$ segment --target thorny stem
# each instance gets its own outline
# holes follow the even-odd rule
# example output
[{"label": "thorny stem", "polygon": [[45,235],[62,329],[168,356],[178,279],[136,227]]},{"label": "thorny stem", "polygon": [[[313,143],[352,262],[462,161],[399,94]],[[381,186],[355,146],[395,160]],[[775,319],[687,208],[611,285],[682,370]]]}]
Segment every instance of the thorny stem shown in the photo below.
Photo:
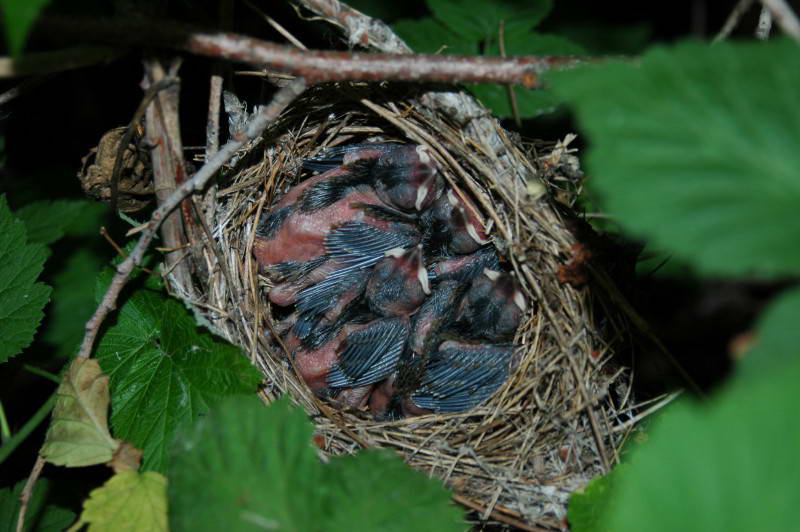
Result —
[{"label": "thorny stem", "polygon": [[202,189],[223,165],[247,142],[258,137],[268,124],[274,121],[287,106],[305,90],[306,84],[302,78],[298,78],[276,93],[271,103],[262,110],[250,123],[243,134],[237,136],[226,143],[213,158],[207,161],[192,178],[184,182],[155,210],[131,253],[119,266],[100,304],[86,325],[84,338],[77,356],[85,359],[90,356],[101,324],[109,313],[116,308],[116,301],[134,267],[140,264],[145,252],[164,218],[186,197],[192,192]]},{"label": "thorny stem", "polygon": [[180,25],[152,20],[146,22],[52,17],[44,20],[42,25],[49,30],[67,35],[80,34],[81,38],[121,44],[157,46],[188,51],[195,54],[238,61],[260,66],[267,64],[273,68],[304,77],[309,84],[334,81],[370,81],[459,82],[517,84],[530,88],[540,86],[539,73],[557,66],[570,66],[578,61],[573,57],[541,57],[525,56],[509,58],[422,54],[371,54],[331,51],[305,51],[233,33],[209,32]]}]

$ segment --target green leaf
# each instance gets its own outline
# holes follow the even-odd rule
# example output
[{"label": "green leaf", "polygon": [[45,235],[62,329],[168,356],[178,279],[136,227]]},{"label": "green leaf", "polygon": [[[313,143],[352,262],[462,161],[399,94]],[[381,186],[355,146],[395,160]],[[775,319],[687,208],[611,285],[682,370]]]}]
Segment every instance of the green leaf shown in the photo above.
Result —
[{"label": "green leaf", "polygon": [[794,288],[778,296],[763,313],[759,319],[756,336],[756,344],[738,365],[737,371],[743,378],[757,378],[772,372],[782,371],[785,366],[797,360],[800,343],[800,329],[798,325],[800,318],[800,289]]},{"label": "green leaf", "polygon": [[599,532],[604,529],[600,525],[611,500],[612,488],[620,474],[624,474],[624,470],[630,467],[626,464],[620,464],[608,474],[593,479],[585,486],[571,495],[568,507],[568,518],[571,532]]},{"label": "green leaf", "polygon": [[24,223],[14,218],[8,207],[5,196],[0,196],[0,339],[0,363],[19,353],[32,342],[34,334],[43,316],[42,310],[48,299],[51,289],[44,284],[35,282],[42,270],[47,254],[46,248],[40,244],[28,243]]},{"label": "green leaf", "polygon": [[[522,55],[557,56],[584,55],[584,49],[570,41],[558,36],[526,32],[506,34],[506,52],[507,56]],[[562,101],[548,89],[529,90],[515,86],[512,90],[516,93],[520,117],[530,118],[554,111]],[[467,85],[471,92],[497,116],[505,117],[512,116],[512,110],[509,99],[507,87],[494,84]],[[487,46],[486,55],[500,56],[499,47],[496,41]]]},{"label": "green leaf", "polygon": [[80,247],[65,259],[63,266],[51,279],[53,285],[52,302],[47,311],[47,316],[40,338],[55,348],[57,357],[67,357],[75,353],[85,333],[84,326],[96,308],[94,293],[96,279],[105,264],[100,254],[87,247]]},{"label": "green leaf", "polygon": [[440,483],[408,468],[399,457],[388,451],[363,452],[353,457],[333,458],[328,465],[321,464],[311,443],[313,428],[302,410],[292,406],[286,397],[266,407],[254,398],[231,398],[190,428],[183,431],[175,447],[175,455],[170,473],[170,517],[173,530],[213,531],[228,529],[240,531],[272,529],[291,531],[413,530],[428,531],[464,530],[461,512],[450,502],[448,493]]},{"label": "green leaf", "polygon": [[15,215],[25,223],[29,241],[45,244],[50,244],[69,233],[74,233],[76,228],[82,232],[86,231],[87,222],[93,224],[95,232],[99,226],[100,215],[107,209],[101,204],[85,200],[59,200],[53,201],[43,200],[27,204],[16,211]]},{"label": "green leaf", "polygon": [[647,237],[655,247],[673,250],[678,257],[697,266],[702,273],[718,275],[753,274],[775,276],[800,273],[800,220],[795,213],[800,200],[800,150],[800,102],[794,97],[800,82],[800,70],[785,67],[800,60],[800,50],[795,43],[779,39],[765,43],[722,43],[711,46],[697,43],[654,49],[635,64],[612,62],[599,67],[549,74],[555,94],[572,102],[592,144],[586,161],[594,186],[603,197],[607,208],[630,232]]},{"label": "green leaf", "polygon": [[393,25],[393,30],[417,53],[436,53],[441,51],[445,54],[477,55],[478,51],[477,43],[458,35],[450,30],[438,20],[429,17],[416,20],[401,20]]},{"label": "green leaf", "polygon": [[428,0],[428,5],[435,17],[455,33],[469,40],[480,41],[495,38],[498,33],[501,21],[505,22],[506,31],[511,32],[529,30],[537,26],[541,21],[551,10],[552,4],[550,0],[530,0],[524,1],[502,0],[471,0],[467,2],[459,0]]},{"label": "green leaf", "polygon": [[108,429],[108,410],[109,400],[108,377],[102,373],[97,360],[80,358],[72,361],[60,384],[57,392],[58,396],[44,444],[40,452],[48,462],[69,467],[78,467],[105,463],[111,460],[120,443],[112,437]]},{"label": "green leaf", "polygon": [[[111,424],[116,436],[132,443],[144,452],[143,468],[164,471],[167,466],[167,452],[174,438],[176,428],[180,423],[196,419],[226,395],[254,393],[263,376],[237,348],[199,330],[190,314],[180,302],[149,289],[140,288],[121,306],[116,324],[106,331],[97,348],[96,357],[111,380],[112,402]],[[107,270],[99,278],[99,292],[103,293],[112,276],[111,270]]]},{"label": "green leaf", "polygon": [[[51,505],[46,505],[47,496],[50,490],[50,482],[46,479],[39,479],[34,488],[26,514],[24,530],[34,532],[61,532],[75,520],[75,513],[67,509]],[[0,489],[0,532],[14,532],[16,528],[20,503],[19,499],[25,484],[24,480],[16,484],[13,489],[9,488]]]},{"label": "green leaf", "polygon": [[327,471],[333,497],[332,505],[335,509],[325,524],[325,530],[347,532],[353,529],[353,524],[358,523],[360,529],[403,532],[407,530],[424,531],[461,531],[465,529],[463,512],[450,501],[451,496],[438,480],[429,478],[411,469],[393,452],[386,450],[368,450],[353,456],[332,458]]},{"label": "green leaf", "polygon": [[793,421],[791,409],[800,402],[800,358],[795,357],[782,371],[766,373],[760,378],[734,380],[728,388],[707,403],[698,403],[688,399],[681,400],[663,411],[652,423],[648,440],[631,453],[630,467],[615,483],[600,529],[618,532],[646,530],[650,531],[723,532],[796,529],[798,487],[800,483],[800,468],[797,464],[796,451],[800,446],[800,424]]},{"label": "green leaf", "polygon": [[0,8],[2,11],[5,29],[7,43],[12,55],[18,55],[22,50],[29,32],[33,23],[38,16],[40,11],[49,3],[49,0],[0,0]]},{"label": "green leaf", "polygon": [[322,482],[322,468],[311,445],[313,430],[303,410],[293,407],[285,397],[266,408],[256,397],[230,399],[182,433],[175,447],[176,452],[170,472],[170,519],[173,530],[213,531],[226,530],[253,531],[271,528],[289,531],[305,531],[322,530],[328,518],[323,497],[329,488]]},{"label": "green leaf", "polygon": [[150,532],[167,531],[167,479],[159,473],[127,471],[115,474],[103,486],[92,491],[85,503],[79,522],[69,529],[77,530],[88,523],[90,532],[116,532],[122,530],[129,532]]}]

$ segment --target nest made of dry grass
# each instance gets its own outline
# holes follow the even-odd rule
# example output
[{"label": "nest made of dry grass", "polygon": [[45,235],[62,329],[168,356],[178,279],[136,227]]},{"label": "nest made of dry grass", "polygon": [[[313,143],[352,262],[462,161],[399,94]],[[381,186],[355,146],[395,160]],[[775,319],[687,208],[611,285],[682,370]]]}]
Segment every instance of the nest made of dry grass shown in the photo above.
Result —
[{"label": "nest made of dry grass", "polygon": [[[533,149],[512,140],[498,125],[491,135],[466,136],[463,126],[428,106],[425,98],[405,85],[332,84],[307,91],[260,140],[250,145],[207,198],[205,209],[217,247],[203,247],[197,279],[202,294],[192,304],[225,337],[244,348],[266,377],[266,398],[288,394],[307,411],[317,428],[323,452],[333,455],[354,453],[365,445],[396,449],[412,467],[444,480],[457,494],[458,501],[481,510],[482,518],[562,528],[569,494],[609,467],[626,433],[624,419],[632,410],[630,373],[613,359],[616,342],[627,336],[625,320],[608,304],[604,294],[560,282],[556,272],[571,260],[575,238],[568,228],[569,209],[563,205],[575,197],[567,175],[574,160],[562,144],[553,143]],[[251,253],[258,217],[300,178],[300,160],[327,146],[377,140],[400,140],[430,146],[449,184],[471,196],[483,213],[497,247],[519,279],[531,304],[516,337],[525,356],[508,381],[488,402],[464,413],[429,415],[390,422],[374,422],[365,411],[338,411],[312,394],[287,361],[279,341],[273,334],[273,311],[266,297],[267,280],[259,277]]]}]

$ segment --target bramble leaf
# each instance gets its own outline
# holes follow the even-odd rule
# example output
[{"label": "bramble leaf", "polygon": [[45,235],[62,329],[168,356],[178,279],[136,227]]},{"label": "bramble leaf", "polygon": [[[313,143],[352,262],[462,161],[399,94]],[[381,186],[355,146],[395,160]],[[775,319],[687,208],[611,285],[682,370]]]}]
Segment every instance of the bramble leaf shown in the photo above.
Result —
[{"label": "bramble leaf", "polygon": [[800,445],[800,425],[790,421],[787,409],[800,402],[800,359],[796,357],[776,371],[768,371],[758,378],[734,379],[727,388],[704,404],[687,399],[680,400],[661,412],[648,430],[649,440],[630,453],[629,468],[615,480],[606,510],[594,530],[633,531],[665,531],[729,532],[759,530],[786,530],[795,528],[797,488],[800,484],[800,467],[796,466],[795,451]]},{"label": "bramble leaf", "polygon": [[363,452],[353,457],[333,458],[328,465],[320,463],[311,444],[313,429],[304,412],[283,398],[266,407],[254,398],[230,398],[191,427],[184,430],[176,443],[170,484],[171,526],[177,530],[213,531],[227,528],[241,531],[273,529],[292,531],[410,530],[433,531],[464,530],[460,511],[449,501],[449,495],[440,483],[408,468],[399,457],[388,451]]},{"label": "bramble leaf", "polygon": [[[531,32],[506,34],[506,56],[523,55],[554,56],[578,56],[586,53],[581,47],[562,37]],[[545,113],[552,112],[561,103],[561,99],[546,88],[532,90],[518,87],[514,87],[520,116],[524,118],[534,117]],[[469,90],[485,105],[492,110],[495,115],[504,117],[513,115],[507,87],[495,84],[468,85]],[[485,55],[500,56],[499,47],[496,41],[487,46]]]},{"label": "bramble leaf", "polygon": [[[75,513],[62,507],[46,504],[50,486],[48,479],[44,478],[38,480],[33,490],[26,513],[24,532],[61,532],[75,520]],[[26,481],[22,480],[13,487],[0,489],[0,532],[16,532],[18,514],[20,506],[20,497]]]},{"label": "bramble leaf", "polygon": [[50,463],[71,467],[78,467],[105,463],[111,460],[120,443],[111,436],[108,427],[108,412],[109,400],[108,377],[103,374],[96,360],[79,358],[72,361],[59,386],[52,418],[41,453]]},{"label": "bramble leaf", "polygon": [[98,221],[106,208],[103,204],[86,200],[42,200],[27,204],[16,210],[15,215],[25,223],[29,241],[45,244],[51,244],[65,235],[83,229],[87,222]]},{"label": "bramble leaf", "polygon": [[553,92],[572,103],[591,143],[586,165],[593,178],[590,183],[602,196],[606,209],[632,233],[646,237],[655,248],[670,250],[704,274],[782,276],[800,273],[800,219],[795,213],[800,202],[800,102],[794,97],[800,82],[800,70],[785,67],[800,60],[800,50],[795,43],[778,39],[767,43],[684,44],[651,50],[634,64],[615,61],[597,67],[549,74]]},{"label": "bramble leaf", "polygon": [[441,49],[443,54],[477,55],[478,51],[477,43],[461,36],[451,31],[439,21],[430,17],[416,20],[400,20],[392,26],[394,31],[417,53],[438,53]]},{"label": "bramble leaf", "polygon": [[159,473],[149,471],[141,473],[133,471],[128,471],[115,474],[102,486],[92,491],[83,505],[83,511],[78,522],[69,529],[76,530],[87,524],[90,532],[114,532],[122,530],[129,532],[150,532],[167,531],[167,479]]},{"label": "bramble leaf", "polygon": [[[178,425],[203,415],[222,398],[229,395],[254,393],[263,376],[237,348],[199,330],[192,317],[180,302],[148,288],[139,288],[121,305],[116,324],[106,331],[98,345],[96,357],[111,380],[112,413],[111,423],[115,436],[130,442],[144,452],[143,467],[164,472],[167,466],[167,452],[172,443]],[[111,269],[100,275],[99,292],[103,292],[112,277]]]},{"label": "bramble leaf", "polygon": [[463,513],[450,499],[450,495],[439,480],[429,478],[411,469],[392,451],[380,449],[363,451],[357,455],[332,458],[326,470],[334,500],[331,504],[337,509],[331,513],[326,525],[326,530],[346,532],[352,530],[353,523],[358,523],[363,530],[401,531],[412,530],[449,531],[457,532],[464,529]]},{"label": "bramble leaf", "polygon": [[13,55],[18,55],[22,50],[29,32],[40,11],[49,3],[49,0],[0,0],[0,8],[2,12],[4,23],[7,43],[10,50]]},{"label": "bramble leaf", "polygon": [[552,4],[550,0],[530,0],[522,2],[518,2],[511,0],[472,0],[468,2],[463,2],[459,0],[428,0],[428,6],[434,14],[435,18],[447,26],[455,33],[469,40],[478,41],[495,38],[498,32],[502,20],[505,24],[506,31],[510,32],[531,30],[538,25],[541,21],[551,10]]},{"label": "bramble leaf", "polygon": [[22,221],[15,219],[8,207],[5,196],[0,196],[0,339],[0,364],[19,353],[32,342],[34,334],[43,316],[43,307],[47,302],[52,288],[36,281],[43,268],[47,253],[46,248],[40,244],[28,242],[25,227]]}]

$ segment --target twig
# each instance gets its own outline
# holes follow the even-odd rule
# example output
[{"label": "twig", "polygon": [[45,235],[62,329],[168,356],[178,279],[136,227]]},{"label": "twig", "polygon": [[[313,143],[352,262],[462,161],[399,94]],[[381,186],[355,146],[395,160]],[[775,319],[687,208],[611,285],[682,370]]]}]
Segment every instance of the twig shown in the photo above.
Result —
[{"label": "twig", "polygon": [[51,78],[53,74],[46,74],[44,75],[30,78],[21,82],[16,86],[0,94],[0,106],[4,105],[28,91],[36,87]]},{"label": "twig", "polygon": [[755,32],[755,37],[759,40],[767,40],[769,36],[772,26],[772,14],[766,7],[762,7],[759,17],[759,20]]},{"label": "twig", "polygon": [[143,256],[164,218],[168,214],[192,192],[202,189],[221,167],[243,146],[249,141],[258,137],[267,125],[274,121],[291,102],[305,90],[306,84],[302,78],[298,78],[276,93],[271,103],[265,107],[250,123],[244,132],[228,141],[213,158],[206,162],[194,176],[180,185],[153,213],[139,240],[127,258],[117,266],[117,270],[100,304],[86,325],[84,338],[77,356],[86,358],[90,356],[100,327],[107,315],[116,308],[116,301],[134,267],[141,263]]},{"label": "twig", "polygon": [[219,72],[220,66],[215,64],[214,72],[210,77],[210,86],[208,116],[206,132],[205,160],[208,160],[214,156],[219,148],[220,121],[223,78]]},{"label": "twig", "polygon": [[[507,516],[494,508],[489,515],[497,521],[513,526],[521,530],[533,532],[549,532],[552,530],[533,526],[524,522]],[[478,502],[458,494],[453,494],[452,499],[458,503],[468,507],[478,512],[484,512],[486,508]],[[553,523],[547,521],[546,525],[555,528],[563,528]]]},{"label": "twig", "polygon": [[348,36],[348,40],[351,46],[358,44],[364,47],[372,47],[378,50],[391,53],[409,53],[413,51],[389,27],[379,19],[373,19],[362,13],[336,0],[292,0],[296,4],[302,6],[329,22],[337,25],[343,29]]},{"label": "twig", "polygon": [[308,48],[298,39],[281,25],[274,19],[265,13],[248,0],[244,0],[245,4],[251,9],[263,17],[268,24],[290,42],[294,47],[304,50],[308,50]]},{"label": "twig", "polygon": [[24,532],[25,517],[35,484],[38,479],[45,464],[44,458],[39,454],[27,480],[20,497],[20,508],[17,523],[16,532]]},{"label": "twig", "polygon": [[679,396],[683,392],[679,390],[671,393],[655,404],[623,423],[612,428],[611,427],[610,433],[614,433],[626,431],[639,423],[643,419],[651,415],[666,406]]},{"label": "twig", "polygon": [[540,84],[539,73],[560,66],[570,66],[578,61],[573,57],[542,57],[524,56],[504,59],[499,57],[420,54],[412,55],[382,54],[366,54],[331,51],[305,51],[232,33],[209,32],[154,20],[147,22],[58,17],[43,18],[42,27],[70,36],[80,34],[81,38],[134,45],[157,46],[188,51],[196,54],[244,62],[260,66],[267,64],[274,68],[306,78],[309,84],[348,80],[371,81],[458,82],[520,84],[530,89]]},{"label": "twig", "polygon": [[[100,229],[100,233],[106,240],[124,260],[129,255],[127,255],[122,247],[118,245],[108,232],[106,228],[103,225]],[[142,267],[141,269],[145,272],[153,276],[159,276],[155,272],[147,268]],[[143,224],[143,228],[147,226],[147,224]]]},{"label": "twig", "polygon": [[739,0],[729,15],[720,31],[711,42],[717,42],[725,39],[728,37],[738,24],[743,14],[749,9],[753,2],[753,0]]},{"label": "twig", "polygon": [[43,75],[113,61],[125,53],[125,49],[103,46],[79,46],[55,51],[31,53],[18,57],[0,57],[0,78],[19,77],[33,75]]},{"label": "twig", "polygon": [[800,22],[794,12],[785,0],[761,0],[761,4],[770,11],[775,22],[781,30],[796,41],[800,41]]},{"label": "twig", "polygon": [[[219,149],[221,106],[223,86],[224,81],[223,76],[227,67],[220,62],[216,62],[212,67],[212,74],[210,77],[210,85],[208,118],[206,132],[205,160],[208,160],[214,156]],[[233,14],[233,0],[225,0],[220,2],[218,16],[221,28],[227,30],[232,26]]]},{"label": "twig", "polygon": [[[159,204],[188,178],[183,151],[178,112],[179,90],[177,83],[169,89],[160,91],[146,111],[145,129],[147,142],[152,147],[151,152],[155,194]],[[170,249],[182,249],[188,240],[187,233],[191,211],[186,201],[181,204],[181,212],[172,213],[166,217],[161,226],[162,247]],[[166,276],[172,276],[174,286],[179,287],[183,294],[192,295],[191,275],[188,262],[183,260],[184,256],[168,253],[165,256],[166,267],[162,273]],[[151,57],[144,61],[147,83],[156,84],[164,79],[175,78],[180,64],[180,59],[173,59],[169,73],[165,72],[164,68],[158,59]]]},{"label": "twig", "polygon": [[[506,89],[514,120],[517,127],[521,129],[522,125],[515,89],[514,87],[507,85]],[[498,43],[501,58],[506,58],[505,39],[505,21],[501,19],[498,34]]]},{"label": "twig", "polygon": [[25,441],[34,429],[47,417],[54,406],[58,395],[55,392],[34,414],[30,419],[5,442],[0,449],[0,465],[4,462],[8,456],[12,454],[21,443]]},{"label": "twig", "polygon": [[158,92],[180,82],[176,78],[169,77],[161,80],[148,88],[137,109],[128,125],[124,134],[118,146],[111,177],[110,184],[110,202],[111,210],[116,212],[117,208],[118,192],[118,186],[123,156],[132,139],[138,125],[144,115],[147,108],[152,100]]}]

